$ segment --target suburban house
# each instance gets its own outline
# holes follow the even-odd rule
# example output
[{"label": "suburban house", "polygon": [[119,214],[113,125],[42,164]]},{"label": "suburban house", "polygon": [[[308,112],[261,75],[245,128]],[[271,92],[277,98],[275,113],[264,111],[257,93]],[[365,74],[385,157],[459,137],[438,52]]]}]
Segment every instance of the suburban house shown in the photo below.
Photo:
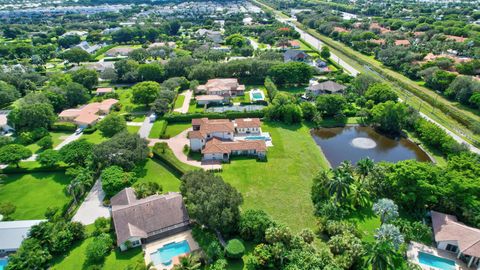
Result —
[{"label": "suburban house", "polygon": [[176,47],[176,43],[171,41],[167,42],[155,42],[149,45],[148,48],[149,49],[157,48],[162,47],[167,47],[174,48]]},{"label": "suburban house", "polygon": [[476,269],[480,269],[480,229],[470,227],[458,221],[455,216],[433,211],[431,211],[432,225],[436,244],[438,249],[450,251],[457,254],[457,258],[465,261],[468,266]]},{"label": "suburban house", "polygon": [[304,62],[308,61],[310,58],[310,56],[306,53],[304,51],[298,50],[289,49],[284,52],[284,62],[292,62],[290,61]]},{"label": "suburban house", "polygon": [[111,112],[111,108],[119,101],[115,99],[107,99],[100,102],[96,102],[87,104],[79,108],[73,109],[69,109],[62,111],[59,115],[59,121],[71,122],[75,123],[78,127],[86,127],[94,125],[100,119],[100,115],[105,115]]},{"label": "suburban house", "polygon": [[104,95],[109,93],[113,93],[114,91],[114,89],[110,87],[106,88],[97,88],[95,92],[97,96],[98,95]]},{"label": "suburban house", "polygon": [[299,41],[295,40],[289,40],[288,43],[289,43],[289,47],[293,49],[297,49],[301,47],[301,43]]},{"label": "suburban house", "polygon": [[11,131],[13,131],[13,129],[12,127],[8,125],[8,121],[7,117],[10,112],[9,110],[1,110],[0,113],[0,133],[7,133]]},{"label": "suburban house", "polygon": [[196,96],[197,103],[201,105],[213,103],[224,103],[229,101],[232,96],[244,95],[245,85],[239,84],[238,79],[232,78],[218,78],[208,80],[206,84],[197,86],[195,93],[201,94],[206,94],[202,95]]},{"label": "suburban house", "polygon": [[110,57],[116,57],[120,56],[124,57],[129,56],[127,55],[135,49],[131,47],[116,47],[109,50],[105,53],[105,56]]},{"label": "suburban house", "polygon": [[222,33],[221,32],[207,29],[199,29],[195,32],[195,36],[199,37],[203,37],[217,44],[222,43],[223,41]]},{"label": "suburban house", "polygon": [[[250,140],[243,138],[249,135],[262,135],[260,118],[250,118],[238,119],[231,121],[227,119],[214,119],[202,118],[200,119],[192,119],[192,130],[187,134],[190,141],[190,149],[193,151],[201,151],[204,160],[219,160],[228,161],[231,155],[242,155],[255,156],[262,159],[266,157],[266,152],[267,146],[264,140]],[[241,140],[236,138],[241,136]]]},{"label": "suburban house", "polygon": [[79,48],[91,54],[95,52],[99,49],[102,48],[102,45],[94,44],[96,45],[89,45],[89,44],[87,41],[83,41],[74,47]]},{"label": "suburban house", "polygon": [[15,252],[20,246],[23,240],[27,237],[32,226],[37,225],[46,220],[20,220],[18,221],[8,221],[0,222],[0,256]]},{"label": "suburban house", "polygon": [[185,206],[181,194],[175,192],[159,195],[154,195],[141,199],[137,199],[133,188],[126,188],[121,191],[111,198],[112,216],[115,230],[117,237],[117,244],[120,248],[123,251],[131,247],[135,247],[185,231],[189,229],[190,220]]},{"label": "suburban house", "polygon": [[308,87],[306,89],[306,96],[308,97],[317,96],[323,94],[342,94],[346,88],[346,86],[337,83],[329,80],[324,82],[318,83],[317,81],[311,82],[310,83]]}]

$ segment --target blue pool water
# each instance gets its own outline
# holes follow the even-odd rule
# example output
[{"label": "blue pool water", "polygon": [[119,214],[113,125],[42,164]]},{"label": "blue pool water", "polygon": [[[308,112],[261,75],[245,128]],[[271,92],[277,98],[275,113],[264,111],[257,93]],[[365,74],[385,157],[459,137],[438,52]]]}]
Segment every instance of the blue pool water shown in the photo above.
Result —
[{"label": "blue pool water", "polygon": [[244,140],[260,140],[269,141],[272,139],[268,136],[248,136],[244,138],[246,139]]},{"label": "blue pool water", "polygon": [[162,264],[166,266],[171,264],[174,257],[190,252],[190,248],[188,243],[187,240],[183,240],[185,241],[178,242],[174,242],[166,244],[155,252],[150,254],[152,260],[155,266],[156,265]]},{"label": "blue pool water", "polygon": [[420,252],[419,253],[418,258],[420,263],[428,266],[437,268],[443,270],[454,270],[456,265],[454,261],[449,259],[439,257],[431,254]]},{"label": "blue pool water", "polygon": [[0,270],[4,270],[4,269],[6,266],[8,262],[8,259],[4,258],[0,258]]}]

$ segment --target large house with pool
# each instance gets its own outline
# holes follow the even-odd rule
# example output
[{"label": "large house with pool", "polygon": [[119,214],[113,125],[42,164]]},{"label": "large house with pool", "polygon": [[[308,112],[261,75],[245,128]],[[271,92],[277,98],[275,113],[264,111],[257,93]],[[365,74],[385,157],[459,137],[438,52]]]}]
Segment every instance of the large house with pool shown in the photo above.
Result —
[{"label": "large house with pool", "polygon": [[173,192],[160,195],[154,195],[141,199],[137,199],[133,188],[126,188],[111,198],[112,216],[117,238],[117,244],[120,248],[123,251],[129,248],[139,246],[153,242],[157,240],[167,238],[172,236],[189,230],[190,220],[182,198],[181,194]]},{"label": "large house with pool", "polygon": [[455,216],[433,211],[431,212],[432,223],[435,241],[438,249],[445,250],[454,253],[457,259],[459,259],[465,262],[470,269],[480,269],[480,229],[470,227],[458,221]]},{"label": "large house with pool", "polygon": [[190,142],[190,149],[193,151],[201,151],[203,160],[211,160],[228,161],[232,155],[239,155],[252,156],[265,160],[267,148],[267,142],[271,145],[269,133],[263,133],[261,129],[261,121],[257,118],[247,118],[231,120],[225,119],[215,119],[201,118],[199,119],[192,119],[192,130],[187,134]]}]

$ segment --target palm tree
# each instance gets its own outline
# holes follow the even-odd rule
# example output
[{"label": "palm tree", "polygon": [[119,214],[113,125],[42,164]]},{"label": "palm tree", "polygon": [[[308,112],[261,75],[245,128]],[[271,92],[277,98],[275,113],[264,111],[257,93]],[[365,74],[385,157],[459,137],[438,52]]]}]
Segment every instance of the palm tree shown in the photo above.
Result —
[{"label": "palm tree", "polygon": [[70,195],[74,198],[75,204],[77,204],[77,198],[83,194],[85,188],[84,183],[81,179],[77,178],[74,178],[67,187],[67,190]]},{"label": "palm tree", "polygon": [[359,160],[356,165],[357,165],[356,171],[361,177],[363,180],[374,168],[374,161],[368,157],[367,157]]},{"label": "palm tree", "polygon": [[334,196],[334,203],[343,202],[347,198],[350,192],[350,187],[354,180],[352,174],[343,168],[338,168],[333,171],[333,176],[328,184],[328,189],[330,196]]},{"label": "palm tree", "polygon": [[370,194],[368,190],[363,183],[357,182],[355,182],[355,183],[351,185],[350,196],[350,200],[354,208],[359,207],[364,207],[368,205],[370,201]]},{"label": "palm tree", "polygon": [[197,256],[193,255],[190,253],[189,255],[183,256],[179,258],[179,264],[176,264],[173,268],[173,270],[195,270],[200,269],[201,265]]},{"label": "palm tree", "polygon": [[366,263],[366,267],[371,266],[373,270],[392,270],[397,269],[397,261],[399,256],[395,249],[391,243],[386,241],[377,241],[368,248]]}]

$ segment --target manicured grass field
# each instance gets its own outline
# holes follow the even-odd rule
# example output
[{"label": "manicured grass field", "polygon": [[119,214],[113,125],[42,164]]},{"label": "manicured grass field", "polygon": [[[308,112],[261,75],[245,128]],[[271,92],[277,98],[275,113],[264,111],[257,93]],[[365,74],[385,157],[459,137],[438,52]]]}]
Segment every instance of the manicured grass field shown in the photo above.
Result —
[{"label": "manicured grass field", "polygon": [[159,121],[155,121],[149,135],[149,138],[159,138],[163,129],[164,129],[164,126],[168,124],[167,123],[165,120],[157,120]]},{"label": "manicured grass field", "polygon": [[128,133],[129,132],[133,134],[139,133],[138,132],[140,128],[140,126],[127,126]]},{"label": "manicured grass field", "polygon": [[99,144],[100,143],[107,140],[109,138],[104,137],[100,131],[101,130],[96,130],[96,131],[90,134],[84,134],[80,137],[86,139],[87,141],[95,144]]},{"label": "manicured grass field", "polygon": [[370,207],[363,209],[357,210],[347,219],[356,224],[357,224],[359,231],[362,232],[362,240],[367,242],[371,242],[375,241],[374,236],[376,229],[380,227],[381,223],[380,218],[374,214]]},{"label": "manicured grass field", "polygon": [[178,95],[174,105],[174,109],[177,109],[182,107],[185,99],[185,96],[183,95]]},{"label": "manicured grass field", "polygon": [[168,170],[166,168],[161,162],[154,159],[148,159],[143,166],[135,170],[138,178],[137,183],[146,182],[155,182],[159,184],[163,187],[163,192],[175,191],[179,191],[180,181],[175,175]]},{"label": "manicured grass field", "polygon": [[309,132],[310,128],[305,125],[287,125],[276,123],[264,123],[262,127],[263,131],[270,132],[274,146],[269,148],[267,153],[268,161],[262,162],[249,158],[234,158],[230,164],[224,164],[222,175],[225,181],[229,182],[241,192],[244,198],[242,209],[263,209],[276,220],[287,225],[297,232],[307,227],[314,228],[315,224],[314,210],[310,197],[310,190],[313,178],[321,168],[328,168],[327,162],[321,151],[314,141]]},{"label": "manicured grass field", "polygon": [[165,132],[165,135],[172,137],[173,137],[179,134],[188,128],[192,127],[190,122],[187,123],[177,123],[169,124]]},{"label": "manicured grass field", "polygon": [[16,211],[11,217],[16,220],[39,219],[43,219],[45,211],[48,207],[61,207],[68,202],[69,197],[64,190],[70,180],[61,172],[50,172],[48,173],[14,174],[10,175],[3,180],[3,184],[0,184],[0,203],[9,202],[13,203],[16,207]]},{"label": "manicured grass field", "polygon": [[120,112],[120,113],[135,112],[146,112],[147,110],[144,105],[134,104],[131,101],[132,92],[130,88],[126,89],[127,88],[124,88],[116,90],[116,94],[117,92],[119,96],[119,102],[122,106]]}]

